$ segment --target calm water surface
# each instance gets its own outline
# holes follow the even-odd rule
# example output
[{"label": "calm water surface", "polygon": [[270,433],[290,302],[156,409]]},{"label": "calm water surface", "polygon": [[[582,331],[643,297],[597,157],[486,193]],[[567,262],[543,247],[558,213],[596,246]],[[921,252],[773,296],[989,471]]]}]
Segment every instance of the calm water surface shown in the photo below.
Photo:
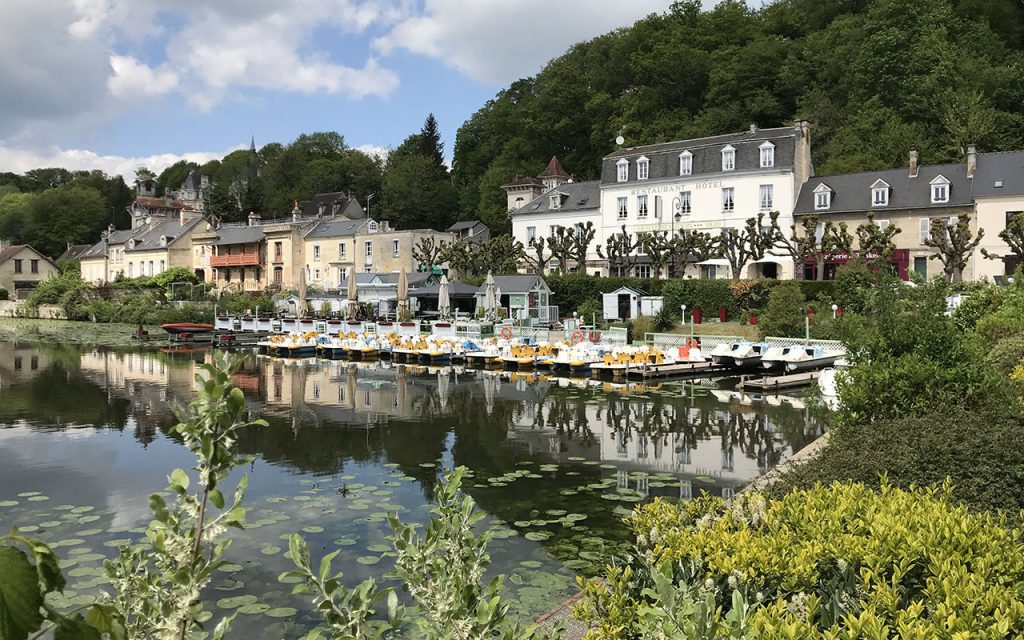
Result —
[{"label": "calm water surface", "polygon": [[[250,469],[247,531],[234,533],[227,566],[209,592],[210,608],[218,614],[243,605],[232,636],[272,638],[299,637],[312,621],[307,603],[276,578],[292,564],[285,556],[288,533],[302,532],[317,555],[341,548],[335,564],[353,584],[370,576],[382,578],[392,565],[385,513],[397,511],[405,521],[425,521],[434,484],[442,469],[464,464],[472,472],[464,488],[488,515],[483,525],[497,534],[491,549],[495,571],[510,574],[509,589],[518,615],[537,616],[573,590],[576,574],[591,574],[624,545],[627,533],[620,519],[637,504],[661,496],[678,501],[704,492],[727,496],[815,439],[822,429],[798,397],[753,396],[692,382],[626,386],[459,369],[277,359],[251,355],[235,382],[245,391],[252,417],[264,417],[271,426],[246,432],[239,446],[257,459]],[[167,430],[174,422],[167,403],[190,400],[197,366],[210,358],[207,351],[180,352],[91,350],[59,345],[0,343],[0,529],[17,526],[54,544],[64,561],[69,587],[61,604],[83,604],[102,587],[102,562],[125,540],[139,538],[148,519],[147,494],[164,489],[170,469],[191,466],[191,456]]]}]

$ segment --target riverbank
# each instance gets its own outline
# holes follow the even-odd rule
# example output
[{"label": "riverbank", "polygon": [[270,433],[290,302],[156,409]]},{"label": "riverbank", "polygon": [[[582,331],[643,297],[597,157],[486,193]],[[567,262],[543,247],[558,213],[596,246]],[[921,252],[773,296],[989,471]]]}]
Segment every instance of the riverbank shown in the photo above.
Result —
[{"label": "riverbank", "polygon": [[[138,326],[119,323],[98,323],[56,320],[12,318],[0,318],[0,341],[27,341],[49,343],[58,343],[110,347],[122,347],[138,345],[139,341],[131,338]],[[164,334],[160,327],[145,327],[153,337],[161,338]]]}]

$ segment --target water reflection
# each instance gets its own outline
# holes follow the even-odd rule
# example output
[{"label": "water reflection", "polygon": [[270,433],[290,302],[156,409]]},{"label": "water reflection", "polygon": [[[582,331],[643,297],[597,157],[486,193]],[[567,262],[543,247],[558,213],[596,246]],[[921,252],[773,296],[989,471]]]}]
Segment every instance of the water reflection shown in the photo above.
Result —
[{"label": "water reflection", "polygon": [[[258,617],[241,623],[249,637],[300,637],[307,604],[275,581],[290,563],[280,555],[281,536],[306,528],[316,550],[343,549],[338,561],[351,581],[386,574],[391,559],[378,554],[387,532],[385,514],[398,510],[407,521],[425,520],[439,468],[465,464],[471,471],[465,488],[488,515],[482,524],[495,532],[494,570],[519,576],[510,586],[522,615],[537,615],[573,588],[575,573],[594,571],[618,550],[628,534],[620,519],[636,504],[656,496],[685,500],[704,492],[728,496],[817,437],[821,428],[798,397],[749,395],[703,383],[624,385],[462,369],[250,357],[234,380],[244,391],[251,416],[267,418],[270,426],[242,432],[238,447],[256,456],[249,493],[252,526],[234,540],[232,560],[245,567],[235,578],[273,605],[298,607],[300,614],[288,629],[260,624]],[[93,549],[105,552],[109,542],[139,534],[147,516],[146,495],[163,487],[169,468],[191,465],[188,454],[168,431],[174,420],[169,404],[191,399],[198,367],[210,359],[209,351],[120,350],[0,343],[0,500],[18,504],[0,509],[0,525],[63,521],[55,505],[88,505],[90,539],[76,521],[38,532],[46,539],[87,539]],[[42,491],[51,500],[30,503],[18,493]]]}]

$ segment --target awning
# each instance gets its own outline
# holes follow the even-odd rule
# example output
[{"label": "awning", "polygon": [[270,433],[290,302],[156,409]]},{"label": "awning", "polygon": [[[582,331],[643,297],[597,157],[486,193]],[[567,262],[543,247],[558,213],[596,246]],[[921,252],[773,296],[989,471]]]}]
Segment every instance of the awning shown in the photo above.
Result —
[{"label": "awning", "polygon": [[762,258],[754,261],[753,260],[752,264],[760,264],[767,263],[784,264],[791,261],[777,256],[766,256]]},{"label": "awning", "polygon": [[701,266],[714,266],[729,267],[731,266],[730,262],[726,259],[722,258],[715,258],[696,263]]}]

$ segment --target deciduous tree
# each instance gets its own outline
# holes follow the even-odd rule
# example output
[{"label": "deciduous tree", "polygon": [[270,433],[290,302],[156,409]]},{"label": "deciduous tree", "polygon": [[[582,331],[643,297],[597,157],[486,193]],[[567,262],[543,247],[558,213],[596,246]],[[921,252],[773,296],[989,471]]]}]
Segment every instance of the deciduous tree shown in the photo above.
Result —
[{"label": "deciduous tree", "polygon": [[970,257],[984,236],[984,229],[979,229],[976,237],[971,230],[970,216],[966,214],[960,214],[955,223],[949,223],[946,218],[936,218],[931,220],[930,235],[925,240],[924,244],[936,252],[928,258],[939,260],[943,265],[943,271],[948,281],[952,283],[960,282],[965,268]]}]

